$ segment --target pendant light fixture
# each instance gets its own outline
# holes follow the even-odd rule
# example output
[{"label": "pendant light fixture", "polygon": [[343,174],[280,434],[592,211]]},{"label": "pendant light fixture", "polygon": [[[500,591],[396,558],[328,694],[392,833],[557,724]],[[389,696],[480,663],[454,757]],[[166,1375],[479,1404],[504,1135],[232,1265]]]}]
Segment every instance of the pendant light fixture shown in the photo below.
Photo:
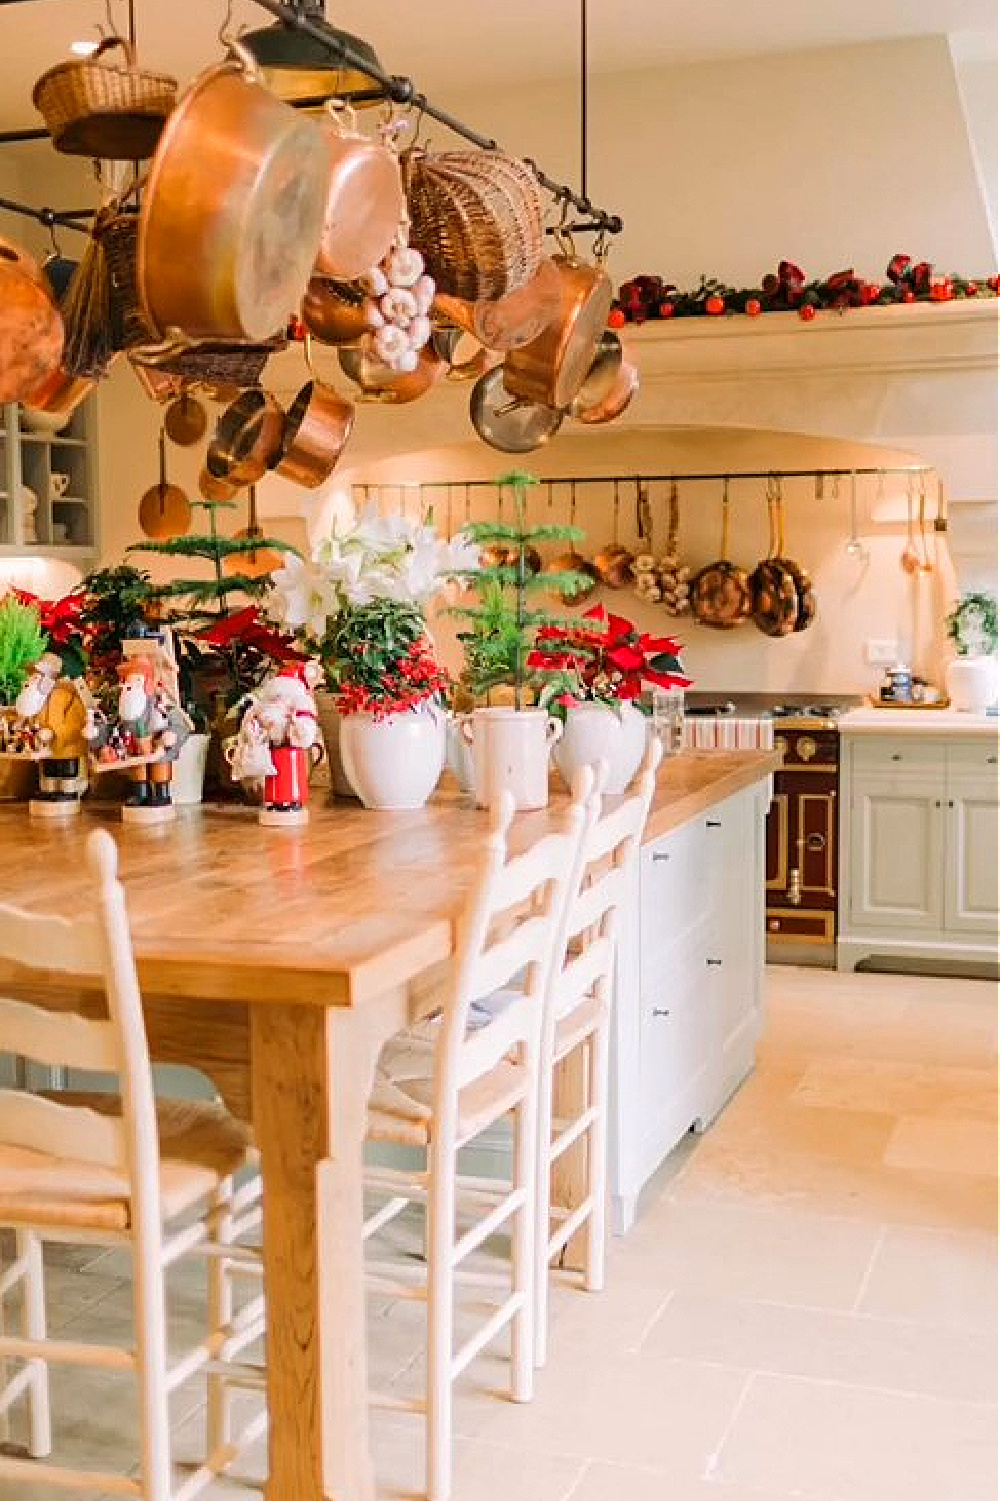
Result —
[{"label": "pendant light fixture", "polygon": [[[289,103],[318,102],[334,96],[350,101],[357,107],[378,102],[386,96],[376,77],[353,65],[338,62],[331,48],[307,34],[277,21],[272,25],[243,34],[240,40],[251,52],[261,71],[266,86],[280,98]],[[369,60],[375,69],[382,71],[377,55],[369,43],[345,31],[333,29],[330,41],[339,40],[359,59]],[[324,0],[288,0],[289,6],[305,20],[325,22]]]}]

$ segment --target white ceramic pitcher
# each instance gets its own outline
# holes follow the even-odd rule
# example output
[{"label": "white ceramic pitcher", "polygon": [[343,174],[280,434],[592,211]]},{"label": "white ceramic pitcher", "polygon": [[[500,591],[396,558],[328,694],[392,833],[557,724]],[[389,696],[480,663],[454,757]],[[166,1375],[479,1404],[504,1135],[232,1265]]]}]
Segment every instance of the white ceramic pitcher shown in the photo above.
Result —
[{"label": "white ceramic pitcher", "polygon": [[473,771],[473,792],[477,806],[489,807],[505,789],[513,795],[516,810],[523,811],[545,807],[548,803],[549,751],[562,732],[562,724],[542,709],[484,708],[475,710],[461,720],[461,733],[472,749]]}]

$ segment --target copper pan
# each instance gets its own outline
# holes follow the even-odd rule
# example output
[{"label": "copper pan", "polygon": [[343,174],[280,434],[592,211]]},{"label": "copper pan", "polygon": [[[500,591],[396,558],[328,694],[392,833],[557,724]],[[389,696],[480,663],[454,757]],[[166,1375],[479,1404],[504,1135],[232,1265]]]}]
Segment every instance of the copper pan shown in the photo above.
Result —
[{"label": "copper pan", "polygon": [[347,284],[314,275],[309,282],[300,309],[302,320],[309,334],[322,344],[335,345],[355,343],[369,330],[363,307],[364,297],[360,291]]},{"label": "copper pan", "polygon": [[[463,328],[452,326],[434,328],[431,340],[433,350],[448,366],[445,379],[452,383],[478,379],[491,365],[491,354]],[[473,352],[465,359],[458,358],[464,342],[471,339],[474,345]]]},{"label": "copper pan", "polygon": [[621,416],[631,402],[639,388],[640,380],[638,368],[630,362],[623,359],[612,385],[603,399],[588,407],[581,408],[576,402],[571,411],[576,420],[588,425],[597,425],[611,422]]},{"label": "copper pan", "polygon": [[531,342],[544,330],[558,312],[560,293],[560,276],[555,262],[550,258],[544,258],[537,273],[524,286],[496,300],[483,299],[472,303],[440,293],[435,299],[434,310],[450,322],[470,333],[489,349],[503,353]]},{"label": "copper pan", "polygon": [[396,372],[368,353],[357,348],[343,347],[338,350],[338,360],[345,374],[362,389],[361,400],[398,404],[405,404],[421,397],[446,374],[448,367],[428,343],[419,351],[417,368],[411,372]]},{"label": "copper pan", "polygon": [[590,368],[569,410],[569,415],[576,416],[578,410],[584,411],[596,406],[606,398],[616,384],[623,360],[623,350],[620,338],[614,330],[605,329],[599,338]]},{"label": "copper pan", "polygon": [[227,480],[238,486],[255,484],[277,460],[281,452],[284,424],[284,413],[274,398],[268,393],[256,388],[244,392],[224,410],[219,419],[206,455],[206,469],[214,478]]},{"label": "copper pan", "polygon": [[562,423],[564,413],[540,404],[509,397],[502,384],[502,369],[498,366],[481,377],[473,388],[470,400],[470,418],[479,436],[492,447],[506,453],[523,453],[535,451],[553,436]]},{"label": "copper pan", "polygon": [[508,353],[504,363],[504,386],[514,396],[562,410],[568,408],[578,393],[593,362],[597,344],[605,327],[613,296],[612,282],[602,267],[589,265],[570,254],[561,254],[553,258],[558,269],[560,281],[560,299],[556,316],[534,340]]},{"label": "copper pan", "polygon": [[332,102],[327,106],[329,114],[322,127],[328,151],[326,210],[313,275],[347,281],[356,279],[378,264],[391,248],[404,211],[404,197],[398,158],[387,146],[355,130],[355,113],[349,106]]},{"label": "copper pan", "polygon": [[323,223],[329,167],[328,145],[319,123],[279,101],[258,81],[248,54],[233,43],[243,62],[231,59],[202,73],[185,92],[165,127],[152,162],[140,218],[138,276],[143,317],[162,339],[178,328],[192,339],[265,340],[284,326],[289,311],[300,303],[314,261]]},{"label": "copper pan", "polygon": [[217,478],[210,473],[207,468],[203,468],[198,477],[198,489],[204,500],[215,503],[226,503],[230,501],[238,494],[241,487],[232,481],[225,479]]},{"label": "copper pan", "polygon": [[354,425],[355,407],[331,387],[323,385],[314,375],[307,342],[307,358],[313,378],[301,388],[286,414],[281,456],[274,471],[284,478],[310,489],[316,488],[330,476],[344,451]]},{"label": "copper pan", "polygon": [[63,323],[41,270],[32,257],[16,243],[0,238],[0,404],[28,399],[58,371],[64,340]]},{"label": "copper pan", "polygon": [[60,365],[45,382],[23,402],[25,409],[69,418],[95,389],[96,381],[90,377],[70,375]]}]

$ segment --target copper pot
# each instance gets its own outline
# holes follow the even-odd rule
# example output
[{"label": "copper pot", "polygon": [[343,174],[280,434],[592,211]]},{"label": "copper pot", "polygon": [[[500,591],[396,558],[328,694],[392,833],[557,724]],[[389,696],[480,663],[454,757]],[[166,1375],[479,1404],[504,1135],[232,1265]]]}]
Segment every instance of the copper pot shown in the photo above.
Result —
[{"label": "copper pot", "polygon": [[398,159],[389,148],[354,129],[355,115],[349,106],[331,103],[323,128],[328,154],[326,210],[313,275],[348,281],[356,279],[378,264],[391,248],[404,211],[404,196]]},{"label": "copper pot", "polygon": [[161,338],[178,329],[191,338],[263,340],[274,334],[303,296],[315,258],[323,222],[329,166],[328,144],[318,123],[278,100],[260,84],[242,52],[244,63],[231,59],[202,73],[188,88],[167,122],[152,163],[140,218],[138,276],[143,317]]},{"label": "copper pot", "polygon": [[581,386],[569,409],[569,415],[575,417],[579,411],[589,410],[605,400],[615,386],[623,361],[623,352],[621,340],[615,330],[605,329],[599,338],[591,365]]},{"label": "copper pot", "polygon": [[435,299],[434,308],[440,315],[473,335],[487,348],[503,353],[528,343],[537,338],[557,314],[560,300],[560,276],[555,261],[546,257],[541,263],[538,272],[522,287],[496,300],[484,299],[472,303],[440,293]]},{"label": "copper pot", "polygon": [[534,451],[550,439],[559,428],[563,420],[562,412],[539,403],[512,398],[504,389],[502,367],[498,366],[480,377],[473,388],[470,399],[470,418],[479,436],[492,447],[506,453],[524,453]]},{"label": "copper pot", "polygon": [[231,480],[214,477],[207,468],[203,468],[198,477],[198,485],[199,491],[203,498],[209,502],[225,504],[230,501],[238,494],[241,487]]},{"label": "copper pot", "polygon": [[300,311],[302,320],[309,334],[322,344],[335,345],[355,343],[369,330],[363,307],[364,298],[360,291],[347,284],[315,276],[309,281]]},{"label": "copper pot", "polygon": [[49,377],[23,404],[27,410],[44,412],[56,416],[70,417],[82,404],[95,388],[97,382],[91,377],[71,375],[59,365]]},{"label": "copper pot", "polygon": [[542,570],[543,574],[557,574],[575,573],[581,575],[581,583],[575,587],[557,587],[554,591],[556,598],[567,604],[578,604],[586,600],[595,592],[600,581],[597,570],[591,562],[573,549],[555,556]]},{"label": "copper pot", "polygon": [[302,387],[286,414],[281,456],[274,471],[288,480],[311,489],[323,483],[334,470],[349,439],[355,421],[355,407],[332,388],[312,379]]},{"label": "copper pot", "polygon": [[205,407],[185,389],[171,404],[164,415],[164,430],[172,442],[182,447],[193,446],[203,438],[207,429],[208,417]]},{"label": "copper pot", "polygon": [[27,400],[58,372],[64,338],[63,323],[41,270],[31,256],[14,242],[0,238],[0,404]]},{"label": "copper pot", "polygon": [[639,373],[637,367],[627,361],[623,361],[607,394],[592,406],[580,409],[578,402],[574,403],[573,414],[576,420],[589,425],[599,425],[613,421],[622,414],[631,402],[639,387]]},{"label": "copper pot", "polygon": [[240,487],[256,483],[277,460],[281,452],[284,424],[284,415],[280,406],[270,394],[255,388],[244,392],[226,408],[220,417],[206,455],[206,468],[213,478],[227,480]]},{"label": "copper pot", "polygon": [[338,360],[345,374],[361,388],[362,400],[399,404],[405,404],[421,397],[444,376],[448,367],[428,343],[419,351],[417,368],[411,372],[398,372],[385,365],[374,356],[358,348],[342,347],[338,352]]},{"label": "copper pot", "polygon": [[477,343],[471,355],[463,360],[457,358],[463,342],[473,338],[463,328],[452,326],[434,329],[431,341],[434,351],[448,366],[445,378],[452,383],[478,379],[490,366],[491,359],[490,352]]},{"label": "copper pot", "polygon": [[605,327],[613,296],[612,282],[603,268],[587,264],[570,255],[563,254],[553,258],[560,277],[560,299],[556,316],[534,340],[510,352],[505,358],[503,379],[505,387],[512,395],[562,410],[566,409],[577,395],[593,362],[597,344]]}]

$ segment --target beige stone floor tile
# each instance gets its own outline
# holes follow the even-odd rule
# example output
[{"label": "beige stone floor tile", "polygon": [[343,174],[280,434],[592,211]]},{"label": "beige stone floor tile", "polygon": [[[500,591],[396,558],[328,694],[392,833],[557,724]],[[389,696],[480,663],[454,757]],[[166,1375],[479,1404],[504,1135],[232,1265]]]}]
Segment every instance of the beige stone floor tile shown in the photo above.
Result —
[{"label": "beige stone floor tile", "polygon": [[652,1205],[629,1236],[615,1243],[609,1263],[609,1276],[665,1291],[684,1287],[713,1293],[843,1309],[852,1308],[880,1234],[880,1226],[849,1219],[806,1214],[784,1207],[762,1208],[755,1204],[702,1202],[692,1198],[668,1197]]},{"label": "beige stone floor tile", "polygon": [[604,1289],[597,1293],[585,1291],[579,1276],[566,1272],[550,1272],[549,1328],[551,1341],[561,1347],[597,1353],[625,1353],[638,1350],[648,1330],[672,1294],[658,1287],[650,1287],[619,1277],[613,1268]]},{"label": "beige stone floor tile", "polygon": [[853,1110],[877,1108],[893,1115],[943,1115],[954,1118],[968,1117],[996,1122],[998,1110],[996,1068],[951,1068],[943,1065],[913,1064],[884,1059],[836,1057],[810,1063],[791,1092],[795,1104]]},{"label": "beige stone floor tile", "polygon": [[996,1234],[899,1227],[890,1227],[874,1258],[858,1308],[863,1313],[977,1330],[997,1328],[997,1247]]},{"label": "beige stone floor tile", "polygon": [[789,1492],[816,1501],[996,1501],[996,1409],[987,1404],[968,1404],[874,1390],[870,1388],[780,1376],[754,1376],[711,1474],[721,1482]]},{"label": "beige stone floor tile", "polygon": [[995,1189],[997,1177],[997,1122],[926,1116],[903,1116],[896,1124],[885,1153],[885,1162],[889,1167],[987,1177]]},{"label": "beige stone floor tile", "polygon": [[652,1325],[640,1349],[643,1354],[706,1361],[758,1371],[839,1381],[903,1392],[972,1401],[997,1401],[997,1344],[995,1334],[985,1327],[980,1330],[946,1329],[928,1324],[754,1301],[714,1298],[687,1291],[674,1294]]},{"label": "beige stone floor tile", "polygon": [[625,1355],[583,1360],[574,1349],[553,1347],[547,1367],[537,1375],[535,1400],[525,1405],[497,1402],[484,1414],[477,1437],[508,1445],[527,1454],[539,1452],[652,1467],[662,1465],[664,1455],[669,1455],[672,1471],[679,1476],[699,1476],[720,1442],[731,1419],[746,1378],[743,1372],[694,1362]]},{"label": "beige stone floor tile", "polygon": [[801,1493],[780,1492],[736,1485],[720,1484],[704,1479],[678,1478],[668,1469],[647,1469],[634,1466],[595,1462],[588,1465],[578,1484],[566,1501],[799,1501]]}]

